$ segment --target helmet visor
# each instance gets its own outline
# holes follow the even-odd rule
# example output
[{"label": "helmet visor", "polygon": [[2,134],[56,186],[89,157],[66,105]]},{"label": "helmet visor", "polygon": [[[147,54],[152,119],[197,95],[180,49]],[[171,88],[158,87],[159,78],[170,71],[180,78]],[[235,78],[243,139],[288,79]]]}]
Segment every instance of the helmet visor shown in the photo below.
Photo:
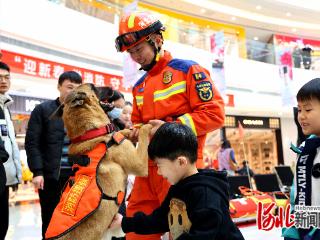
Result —
[{"label": "helmet visor", "polygon": [[155,32],[160,30],[164,30],[164,27],[160,21],[156,21],[148,27],[139,31],[126,33],[119,36],[115,39],[116,47],[117,51],[123,51],[123,48],[126,47],[128,48],[136,43],[144,37],[145,37]]}]

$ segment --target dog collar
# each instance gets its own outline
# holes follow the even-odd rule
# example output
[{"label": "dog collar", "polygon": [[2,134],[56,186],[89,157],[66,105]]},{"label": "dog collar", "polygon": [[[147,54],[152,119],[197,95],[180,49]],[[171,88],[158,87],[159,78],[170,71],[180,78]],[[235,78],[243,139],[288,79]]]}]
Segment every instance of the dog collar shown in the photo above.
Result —
[{"label": "dog collar", "polygon": [[95,138],[102,135],[111,133],[115,131],[115,127],[114,124],[111,123],[107,124],[107,125],[97,129],[93,129],[86,132],[84,134],[73,139],[71,139],[71,143],[77,143],[88,140]]}]

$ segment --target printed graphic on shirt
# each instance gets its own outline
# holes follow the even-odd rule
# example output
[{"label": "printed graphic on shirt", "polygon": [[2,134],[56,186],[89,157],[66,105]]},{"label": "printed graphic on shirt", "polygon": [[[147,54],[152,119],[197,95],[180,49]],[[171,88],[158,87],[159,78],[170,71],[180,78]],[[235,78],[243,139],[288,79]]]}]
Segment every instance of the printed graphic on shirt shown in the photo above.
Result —
[{"label": "printed graphic on shirt", "polygon": [[163,83],[166,84],[170,83],[172,80],[173,73],[169,71],[165,71],[163,74]]},{"label": "printed graphic on shirt", "polygon": [[195,87],[196,87],[197,92],[200,99],[205,102],[211,100],[213,96],[212,86],[211,82],[207,81],[204,81],[197,83]]},{"label": "printed graphic on shirt", "polygon": [[206,79],[206,76],[204,72],[197,72],[199,73],[194,73],[193,76],[196,82],[197,81],[198,81]]},{"label": "printed graphic on shirt", "polygon": [[180,235],[186,232],[188,233],[190,229],[192,224],[189,219],[187,213],[186,204],[182,201],[178,199],[174,198],[172,198],[170,202],[170,208],[168,216],[168,220],[170,232],[170,234],[173,240],[177,239]]}]

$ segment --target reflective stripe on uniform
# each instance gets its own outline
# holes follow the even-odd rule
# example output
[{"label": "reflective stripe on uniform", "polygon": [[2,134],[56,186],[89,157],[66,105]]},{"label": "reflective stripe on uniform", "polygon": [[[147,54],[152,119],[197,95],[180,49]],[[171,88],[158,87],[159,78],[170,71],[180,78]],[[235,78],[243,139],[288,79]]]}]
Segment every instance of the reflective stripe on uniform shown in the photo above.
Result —
[{"label": "reflective stripe on uniform", "polygon": [[182,81],[175,84],[174,84],[168,88],[161,90],[155,91],[154,94],[154,102],[161,100],[167,99],[168,98],[173,95],[180,93],[182,93],[186,91],[186,81]]},{"label": "reflective stripe on uniform", "polygon": [[186,125],[191,128],[195,135],[197,136],[197,132],[192,118],[190,114],[188,113],[187,113],[177,118],[181,121],[182,124]]},{"label": "reflective stripe on uniform", "polygon": [[136,97],[136,102],[137,106],[139,106],[143,105],[143,96],[136,96],[135,99]]}]

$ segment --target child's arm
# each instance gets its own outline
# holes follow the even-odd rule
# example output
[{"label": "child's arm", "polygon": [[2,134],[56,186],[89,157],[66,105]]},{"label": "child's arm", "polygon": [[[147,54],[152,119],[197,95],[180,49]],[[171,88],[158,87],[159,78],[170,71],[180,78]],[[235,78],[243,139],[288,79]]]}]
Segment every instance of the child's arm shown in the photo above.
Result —
[{"label": "child's arm", "polygon": [[130,232],[134,232],[138,234],[146,234],[163,233],[169,231],[169,229],[167,215],[162,212],[159,212],[159,209],[156,209],[152,214],[148,215],[147,215],[142,212],[138,212],[132,217],[124,217],[121,224],[122,230],[126,233]]},{"label": "child's arm", "polygon": [[149,216],[141,212],[137,212],[133,217],[122,217],[122,215],[118,214],[115,217],[109,228],[113,229],[121,226],[124,233],[133,232],[140,234],[144,234],[163,233],[169,231],[167,215],[169,210],[169,197],[167,196],[160,207],[156,209]]}]

